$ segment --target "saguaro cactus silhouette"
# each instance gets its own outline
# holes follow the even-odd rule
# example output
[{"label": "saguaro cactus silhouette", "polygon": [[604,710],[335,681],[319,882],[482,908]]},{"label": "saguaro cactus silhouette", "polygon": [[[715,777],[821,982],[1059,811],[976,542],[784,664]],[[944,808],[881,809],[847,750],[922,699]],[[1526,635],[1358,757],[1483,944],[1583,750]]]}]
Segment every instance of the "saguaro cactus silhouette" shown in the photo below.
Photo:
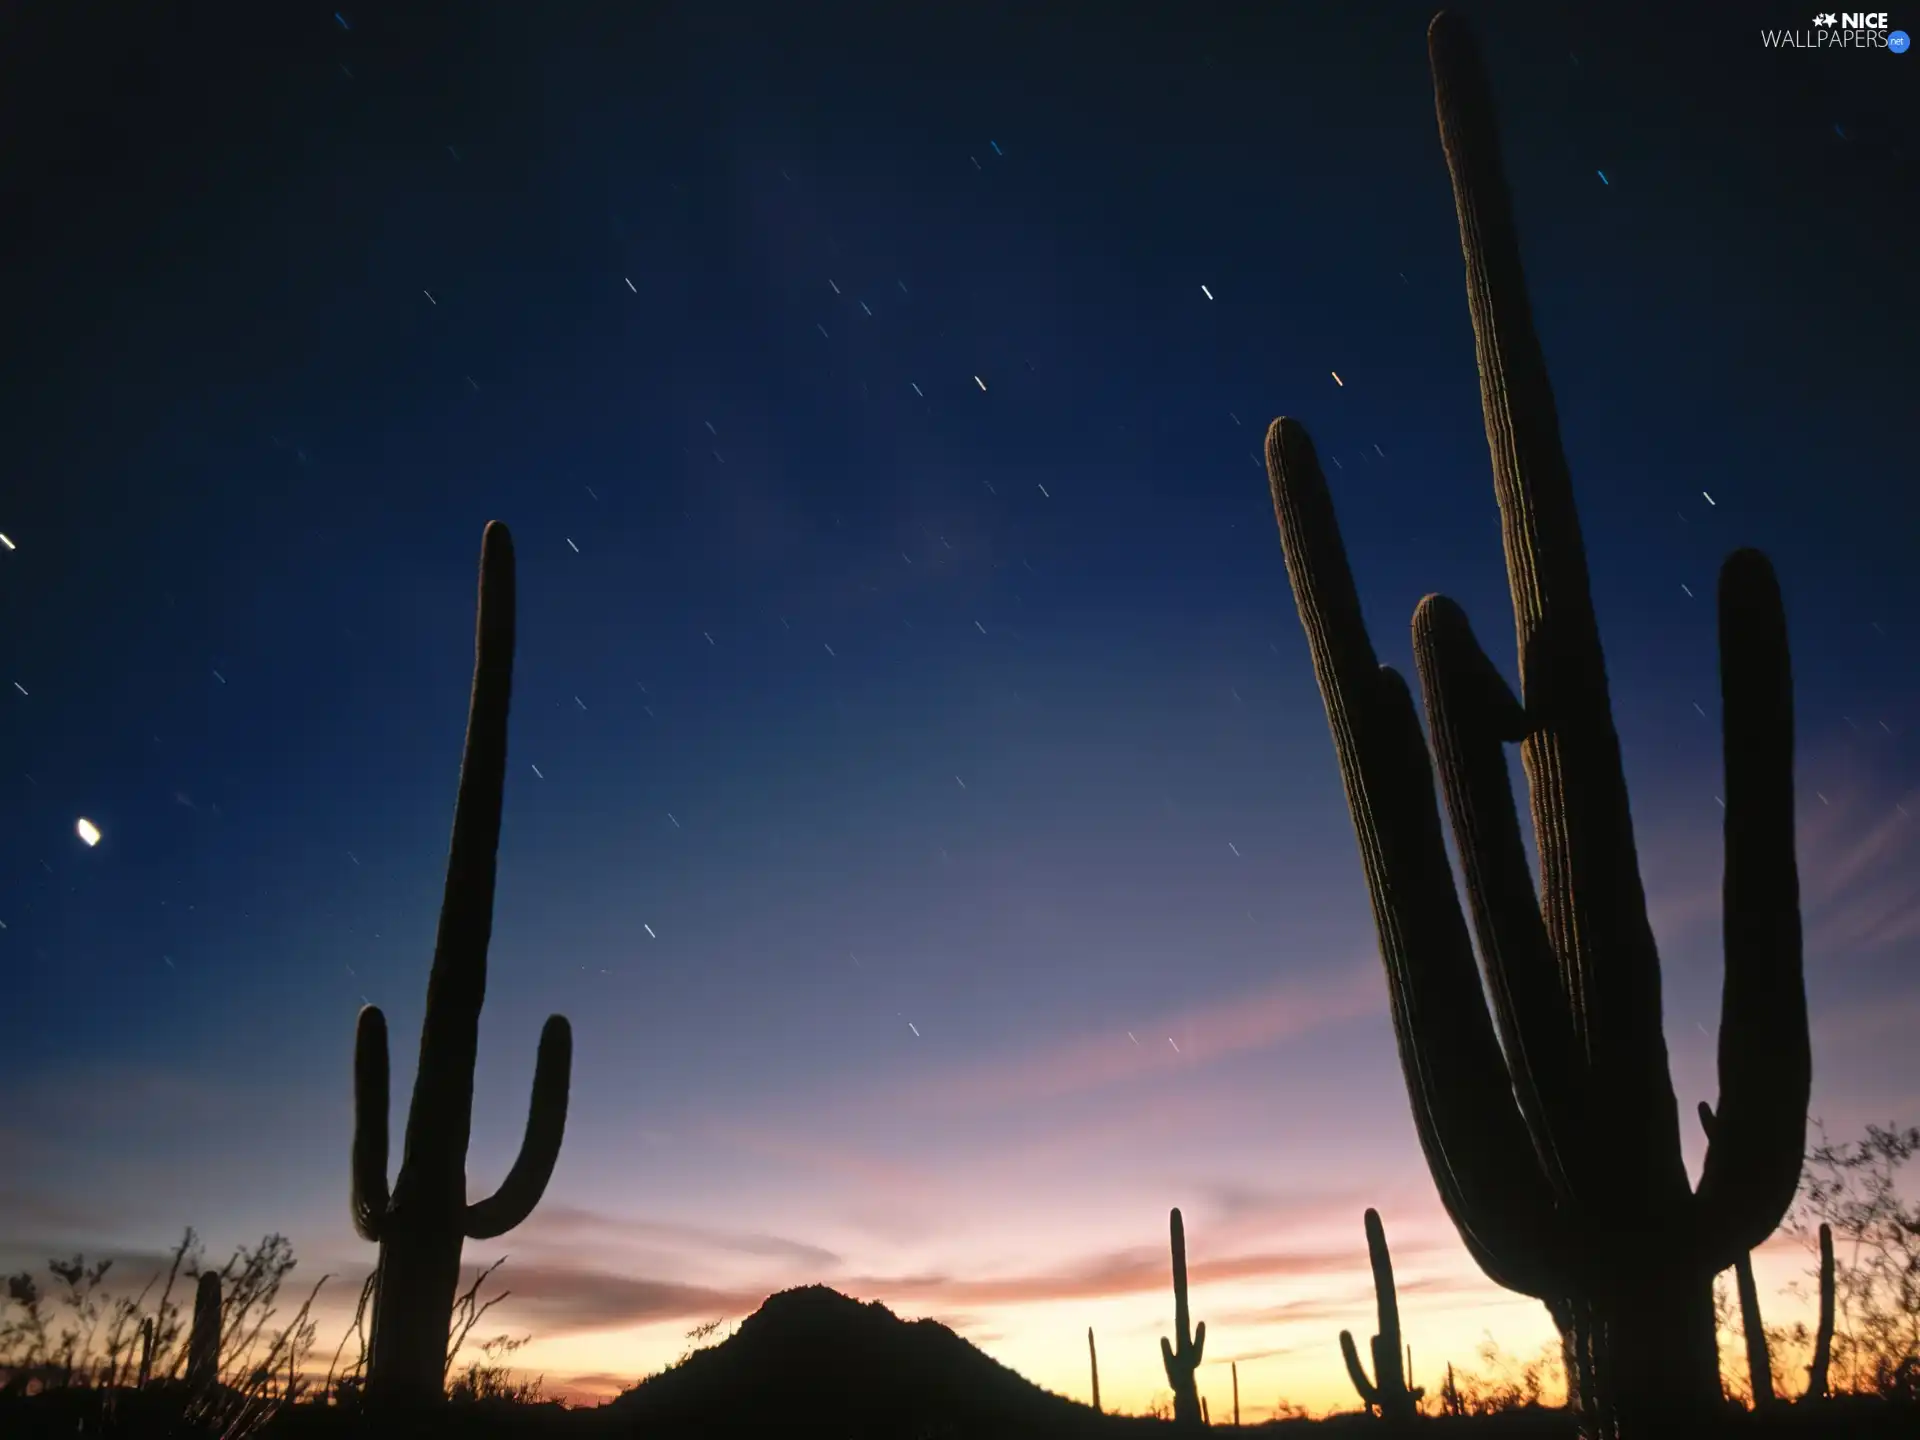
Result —
[{"label": "saguaro cactus silhouette", "polygon": [[1364,1212],[1364,1224],[1374,1283],[1379,1330],[1370,1341],[1376,1379],[1369,1382],[1350,1331],[1342,1330],[1338,1338],[1348,1374],[1368,1410],[1391,1420],[1410,1419],[1418,1413],[1418,1402],[1424,1391],[1409,1387],[1402,1361],[1402,1343],[1391,1258],[1378,1212],[1370,1208]]},{"label": "saguaro cactus silhouette", "polygon": [[[1770,1234],[1792,1200],[1801,1166],[1811,1071],[1794,844],[1792,695],[1785,620],[1774,572],[1757,551],[1731,555],[1718,584],[1725,786],[1724,972],[1716,1129],[1697,1191],[1689,1185],[1662,1029],[1659,961],[1647,913],[1583,545],[1548,378],[1530,315],[1484,69],[1464,23],[1442,12],[1428,31],[1437,115],[1455,196],[1519,652],[1521,699],[1511,692],[1452,601],[1429,595],[1413,616],[1414,651],[1486,979],[1484,995],[1433,798],[1433,766],[1407,684],[1375,657],[1313,443],[1294,419],[1270,427],[1266,458],[1286,563],[1329,719],[1372,899],[1401,1062],[1420,1141],[1444,1204],[1474,1259],[1497,1284],[1545,1300],[1564,1333],[1588,1433],[1658,1432],[1720,1403],[1711,1278]],[[1501,749],[1520,743],[1541,867],[1537,897]]]},{"label": "saguaro cactus silhouette", "polygon": [[1827,1397],[1829,1389],[1829,1374],[1835,1318],[1835,1266],[1831,1227],[1825,1222],[1819,1226],[1818,1318],[1812,1359],[1809,1368],[1807,1388],[1804,1399],[1819,1400]]},{"label": "saguaro cactus silhouette", "polygon": [[143,1390],[150,1383],[155,1346],[155,1323],[153,1317],[143,1317],[138,1328],[139,1346],[139,1356],[135,1387]]},{"label": "saguaro cactus silhouette", "polygon": [[1170,1213],[1170,1233],[1175,1306],[1174,1339],[1161,1338],[1163,1362],[1174,1399],[1174,1418],[1177,1423],[1195,1425],[1204,1423],[1195,1377],[1203,1355],[1206,1333],[1205,1321],[1190,1331],[1186,1256],[1183,1219],[1177,1206]]},{"label": "saguaro cactus silhouette", "polygon": [[[1774,1387],[1769,1350],[1758,1298],[1757,1286],[1749,1252],[1741,1252],[1733,1262],[1753,1408],[1757,1410],[1771,1406],[1778,1398]],[[1702,1100],[1697,1108],[1703,1130],[1710,1140],[1714,1134],[1715,1118],[1712,1107]]]},{"label": "saguaro cactus silhouette", "polygon": [[505,526],[493,521],[483,534],[474,674],[445,888],[428,990],[418,1066],[397,1182],[388,1190],[388,1053],[384,1015],[374,1006],[361,1010],[356,1034],[351,1206],[356,1230],[380,1246],[367,1380],[370,1403],[425,1404],[443,1398],[450,1329],[463,1240],[498,1236],[523,1222],[544,1193],[561,1147],[568,1101],[572,1033],[565,1017],[549,1016],[540,1038],[529,1113],[520,1151],[505,1180],[490,1198],[467,1204],[465,1162],[471,1127],[478,1024],[484,997],[502,806],[515,625],[515,576],[511,538]]},{"label": "saguaro cactus silhouette", "polygon": [[1101,1406],[1098,1361],[1093,1327],[1088,1328],[1088,1341],[1091,1375],[1092,1397],[1092,1408],[1097,1412],[1101,1412]]},{"label": "saguaro cactus silhouette", "polygon": [[190,1332],[186,1370],[186,1384],[195,1393],[207,1391],[218,1381],[222,1330],[222,1280],[219,1272],[209,1271],[199,1275]]}]

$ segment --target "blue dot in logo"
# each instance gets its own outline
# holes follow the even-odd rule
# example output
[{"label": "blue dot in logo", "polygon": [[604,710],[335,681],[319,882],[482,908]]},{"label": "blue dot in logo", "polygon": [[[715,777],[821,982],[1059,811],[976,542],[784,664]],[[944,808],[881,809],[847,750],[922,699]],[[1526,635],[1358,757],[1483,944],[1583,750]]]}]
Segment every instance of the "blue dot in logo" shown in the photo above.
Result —
[{"label": "blue dot in logo", "polygon": [[1892,53],[1899,54],[1906,53],[1910,46],[1910,39],[1906,31],[1895,30],[1888,35],[1887,46]]}]

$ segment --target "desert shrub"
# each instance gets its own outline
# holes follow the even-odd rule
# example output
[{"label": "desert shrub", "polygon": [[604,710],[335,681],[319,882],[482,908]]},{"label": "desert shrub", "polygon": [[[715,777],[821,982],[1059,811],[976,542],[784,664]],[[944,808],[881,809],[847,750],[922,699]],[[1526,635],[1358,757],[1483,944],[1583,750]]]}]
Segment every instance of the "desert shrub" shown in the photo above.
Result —
[{"label": "desert shrub", "polygon": [[[1836,1321],[1832,1346],[1831,1387],[1836,1391],[1920,1403],[1920,1199],[1909,1200],[1900,1188],[1904,1170],[1920,1151],[1920,1127],[1867,1126],[1861,1139],[1834,1144],[1816,1121],[1817,1142],[1809,1154],[1799,1202],[1789,1223],[1817,1254],[1817,1227],[1824,1222],[1831,1227],[1834,1244]],[[1783,1328],[1780,1339],[1796,1347],[1812,1348],[1805,1324]]]}]

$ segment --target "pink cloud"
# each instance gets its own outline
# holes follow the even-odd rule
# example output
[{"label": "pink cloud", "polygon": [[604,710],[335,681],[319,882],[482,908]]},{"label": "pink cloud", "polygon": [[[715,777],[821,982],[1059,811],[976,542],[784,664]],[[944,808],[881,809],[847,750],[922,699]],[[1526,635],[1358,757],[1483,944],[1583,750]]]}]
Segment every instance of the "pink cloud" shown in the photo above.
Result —
[{"label": "pink cloud", "polygon": [[517,1324],[531,1322],[542,1338],[692,1318],[744,1315],[757,1307],[770,1291],[764,1286],[724,1289],[613,1273],[581,1267],[509,1262],[496,1276]]},{"label": "pink cloud", "polygon": [[1378,961],[1370,957],[1309,980],[1283,980],[1231,998],[1078,1037],[1041,1053],[983,1063],[892,1090],[889,1102],[944,1112],[1004,1109],[1207,1067],[1227,1058],[1257,1051],[1385,1007],[1384,983]]},{"label": "pink cloud", "polygon": [[796,1239],[755,1231],[741,1231],[607,1214],[561,1203],[551,1203],[540,1206],[529,1220],[514,1232],[516,1244],[524,1247],[529,1243],[554,1249],[603,1247],[609,1243],[664,1244],[678,1249],[741,1255],[824,1268],[837,1268],[842,1261],[834,1252]]},{"label": "pink cloud", "polygon": [[[966,1278],[942,1274],[858,1277],[843,1282],[839,1287],[857,1295],[931,1302],[954,1306],[1011,1305],[1102,1298],[1161,1291],[1170,1288],[1170,1258],[1165,1245],[1142,1245],[1093,1256],[1071,1266],[1036,1273]],[[1343,1274],[1365,1269],[1364,1254],[1350,1248],[1335,1250],[1270,1250],[1215,1257],[1189,1254],[1189,1279],[1195,1285],[1246,1280],[1282,1280],[1312,1275]],[[1414,1242],[1395,1248],[1410,1255],[1438,1248]]]}]

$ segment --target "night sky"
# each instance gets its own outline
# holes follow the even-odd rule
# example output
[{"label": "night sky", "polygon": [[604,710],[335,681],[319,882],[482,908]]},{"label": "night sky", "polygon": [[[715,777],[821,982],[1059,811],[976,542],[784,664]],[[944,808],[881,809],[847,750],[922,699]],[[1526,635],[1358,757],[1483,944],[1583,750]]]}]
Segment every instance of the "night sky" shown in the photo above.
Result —
[{"label": "night sky", "polygon": [[[554,1388],[590,1396],[671,1361],[686,1329],[812,1280],[946,1321],[1043,1385],[1085,1395],[1085,1327],[1100,1331],[1106,1401],[1133,1410],[1164,1388],[1167,1207],[1184,1207],[1214,1414],[1237,1356],[1246,1406],[1351,1404],[1334,1335],[1373,1328],[1360,1210],[1383,1211],[1420,1383],[1491,1335],[1526,1356],[1551,1334],[1544,1311],[1481,1278],[1440,1210],[1409,1123],[1359,860],[1257,457],[1273,416],[1299,416],[1319,445],[1382,659],[1410,669],[1407,620],[1425,592],[1454,595],[1511,675],[1510,619],[1454,217],[1425,64],[1426,4],[812,5],[690,0],[667,6],[8,6],[0,25],[0,410],[0,1264],[112,1253],[136,1286],[186,1224],[220,1254],[279,1229],[328,1288],[326,1349],[374,1252],[348,1226],[349,1053],[356,1009],[378,1002],[393,1026],[397,1141],[425,992],[464,724],[481,527],[506,520],[518,548],[520,612],[500,882],[469,1171],[490,1192],[517,1146],[540,1022],[562,1011],[576,1030],[572,1110],[558,1171],[533,1221],[467,1259],[508,1257],[499,1319]],[[1762,49],[1759,28],[1808,23],[1783,0],[1728,30],[1723,7],[1479,6],[1533,299],[1579,497],[1665,978],[1666,1025],[1681,1104],[1714,1097],[1720,815],[1714,572],[1730,548],[1760,545],[1779,566],[1794,648],[1816,1113],[1837,1134],[1919,1115],[1920,890],[1920,640],[1915,611],[1920,58]],[[1804,1261],[1784,1235],[1760,1266],[1771,1317]]]}]

